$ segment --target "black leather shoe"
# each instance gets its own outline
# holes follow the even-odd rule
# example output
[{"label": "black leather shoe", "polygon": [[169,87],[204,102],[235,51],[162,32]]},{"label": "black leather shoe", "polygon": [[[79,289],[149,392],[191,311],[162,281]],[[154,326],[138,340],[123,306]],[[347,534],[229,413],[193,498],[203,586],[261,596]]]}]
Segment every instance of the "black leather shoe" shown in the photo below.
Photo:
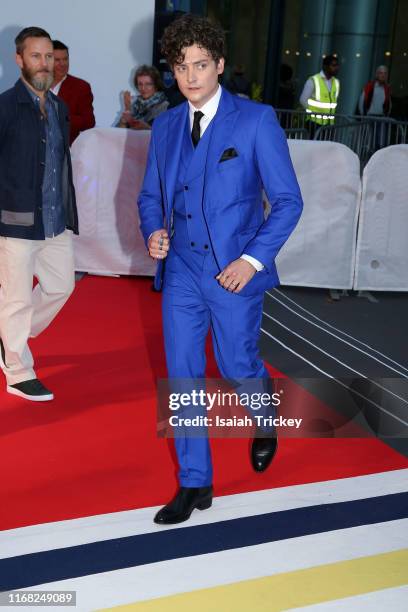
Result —
[{"label": "black leather shoe", "polygon": [[163,525],[170,524],[176,524],[188,520],[194,509],[204,510],[210,508],[212,504],[213,490],[213,486],[208,487],[194,488],[181,487],[172,501],[161,509],[156,515],[154,519],[155,523]]},{"label": "black leather shoe", "polygon": [[253,439],[251,450],[251,461],[253,469],[257,472],[262,472],[267,469],[275,455],[277,450],[277,438],[275,433],[275,437],[257,437]]}]

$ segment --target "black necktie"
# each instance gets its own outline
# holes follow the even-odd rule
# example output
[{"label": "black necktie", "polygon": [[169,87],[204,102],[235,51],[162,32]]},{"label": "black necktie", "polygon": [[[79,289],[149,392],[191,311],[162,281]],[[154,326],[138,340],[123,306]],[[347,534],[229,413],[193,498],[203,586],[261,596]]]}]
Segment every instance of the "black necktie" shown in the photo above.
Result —
[{"label": "black necktie", "polygon": [[201,118],[205,115],[200,111],[195,111],[194,114],[194,118],[192,130],[191,134],[192,140],[194,147],[196,147],[200,139],[201,134],[200,133],[200,122]]}]

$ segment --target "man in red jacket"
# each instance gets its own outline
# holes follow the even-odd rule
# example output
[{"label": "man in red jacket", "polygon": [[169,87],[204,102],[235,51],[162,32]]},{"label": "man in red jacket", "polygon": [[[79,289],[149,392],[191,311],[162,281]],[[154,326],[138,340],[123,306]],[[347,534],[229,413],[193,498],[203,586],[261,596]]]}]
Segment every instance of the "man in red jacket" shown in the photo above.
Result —
[{"label": "man in red jacket", "polygon": [[388,116],[391,110],[391,89],[387,82],[388,80],[388,68],[385,66],[379,66],[376,70],[375,79],[368,82],[364,87],[359,100],[359,110],[361,115]]},{"label": "man in red jacket", "polygon": [[390,144],[391,126],[387,119],[391,111],[391,90],[388,82],[388,67],[381,65],[376,70],[375,79],[368,82],[364,87],[359,100],[359,113],[372,119],[370,125],[371,131],[370,135],[371,141],[370,145],[373,152]]},{"label": "man in red jacket", "polygon": [[95,119],[93,109],[93,96],[90,84],[83,80],[68,74],[69,68],[69,49],[65,44],[57,40],[53,40],[54,52],[54,80],[51,91],[65,101],[69,109],[70,115],[70,146],[80,133],[95,126]]}]

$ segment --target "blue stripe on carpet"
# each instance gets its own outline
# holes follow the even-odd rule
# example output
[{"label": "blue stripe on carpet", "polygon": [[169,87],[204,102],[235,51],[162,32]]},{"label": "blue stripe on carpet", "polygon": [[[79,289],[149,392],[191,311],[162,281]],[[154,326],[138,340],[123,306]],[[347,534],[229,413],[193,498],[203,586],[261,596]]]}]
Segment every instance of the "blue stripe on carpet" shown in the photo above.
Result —
[{"label": "blue stripe on carpet", "polygon": [[14,557],[0,560],[0,590],[11,590],[51,582],[179,558],[211,553],[330,531],[408,518],[408,493],[399,493],[372,498],[299,508],[202,525],[175,529],[115,539]]}]

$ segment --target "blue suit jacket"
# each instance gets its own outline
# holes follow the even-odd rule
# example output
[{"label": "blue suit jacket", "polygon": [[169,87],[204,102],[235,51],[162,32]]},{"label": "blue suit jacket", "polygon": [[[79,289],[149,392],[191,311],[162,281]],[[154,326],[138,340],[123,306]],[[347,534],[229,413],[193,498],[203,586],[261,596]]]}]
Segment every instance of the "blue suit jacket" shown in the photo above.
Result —
[{"label": "blue suit jacket", "polygon": [[[265,266],[263,271],[257,273],[239,295],[252,295],[277,285],[279,281],[274,261],[277,254],[295,227],[302,211],[302,198],[291,161],[285,136],[278,123],[272,107],[237,97],[223,89],[218,109],[214,121],[206,164],[202,206],[216,260],[221,270],[244,253],[254,257]],[[154,122],[143,186],[138,199],[141,228],[146,243],[151,233],[166,226],[171,234],[171,215],[185,123],[188,119],[188,102],[161,114]],[[269,216],[265,219],[262,198],[262,188],[266,193],[272,208]],[[164,262],[160,260],[155,280],[155,288],[161,288]],[[237,156],[221,162],[222,154],[228,149],[234,149]]]}]

